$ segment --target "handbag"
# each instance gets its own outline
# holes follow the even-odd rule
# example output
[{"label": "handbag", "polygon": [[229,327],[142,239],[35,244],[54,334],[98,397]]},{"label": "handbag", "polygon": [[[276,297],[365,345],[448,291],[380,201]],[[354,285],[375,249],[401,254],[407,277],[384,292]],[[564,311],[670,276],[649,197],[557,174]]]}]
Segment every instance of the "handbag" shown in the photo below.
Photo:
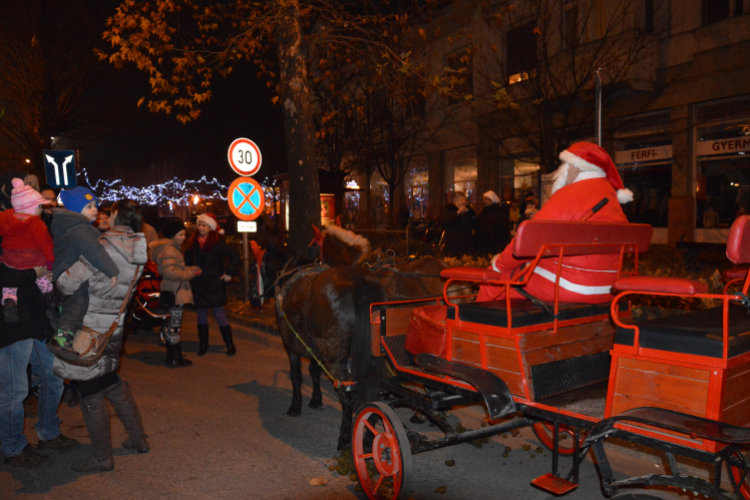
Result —
[{"label": "handbag", "polygon": [[85,326],[76,332],[73,343],[73,349],[70,350],[62,348],[53,344],[48,344],[48,348],[56,357],[65,362],[77,366],[90,367],[97,363],[102,357],[109,340],[116,330],[119,325],[121,318],[123,318],[128,303],[139,276],[141,265],[137,266],[128,290],[115,320],[106,332],[102,333],[97,332],[90,328]]}]

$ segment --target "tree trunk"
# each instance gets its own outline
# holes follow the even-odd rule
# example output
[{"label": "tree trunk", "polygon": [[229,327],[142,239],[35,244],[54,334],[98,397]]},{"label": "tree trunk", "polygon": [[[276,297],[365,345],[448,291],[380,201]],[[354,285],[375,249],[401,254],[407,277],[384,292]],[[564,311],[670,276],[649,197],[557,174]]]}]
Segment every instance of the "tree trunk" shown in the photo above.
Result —
[{"label": "tree trunk", "polygon": [[277,32],[278,54],[280,73],[280,85],[279,96],[283,112],[289,172],[289,189],[290,221],[288,245],[291,250],[300,254],[313,238],[312,225],[321,226],[320,211],[320,189],[315,150],[315,136],[306,62],[303,52],[302,35],[299,19],[299,0],[284,0],[285,11]]}]

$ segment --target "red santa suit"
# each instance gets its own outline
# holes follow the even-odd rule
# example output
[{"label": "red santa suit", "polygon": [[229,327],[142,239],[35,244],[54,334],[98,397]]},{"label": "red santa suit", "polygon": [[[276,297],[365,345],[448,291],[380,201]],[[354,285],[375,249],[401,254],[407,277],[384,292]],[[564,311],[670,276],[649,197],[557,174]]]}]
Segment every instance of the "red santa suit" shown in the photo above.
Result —
[{"label": "red santa suit", "polygon": [[[567,176],[567,164],[573,165],[581,171],[573,183],[557,189],[551,198],[534,216],[533,220],[579,221],[606,196],[610,202],[589,218],[590,222],[606,222],[627,223],[627,219],[619,204],[632,200],[632,193],[624,188],[615,167],[605,151],[592,143],[577,143],[559,155],[563,163],[560,174]],[[562,302],[589,303],[593,304],[610,302],[612,298],[610,287],[617,275],[619,255],[604,254],[563,257],[558,299]],[[541,300],[552,303],[555,299],[555,286],[558,258],[543,258],[538,264],[524,289],[528,293]],[[502,279],[508,280],[517,275],[531,259],[518,259],[513,256],[514,240],[503,251],[492,259],[491,268],[502,274]],[[482,285],[477,301],[488,301],[504,298],[505,287]],[[520,294],[511,291],[513,298],[523,298]]]}]

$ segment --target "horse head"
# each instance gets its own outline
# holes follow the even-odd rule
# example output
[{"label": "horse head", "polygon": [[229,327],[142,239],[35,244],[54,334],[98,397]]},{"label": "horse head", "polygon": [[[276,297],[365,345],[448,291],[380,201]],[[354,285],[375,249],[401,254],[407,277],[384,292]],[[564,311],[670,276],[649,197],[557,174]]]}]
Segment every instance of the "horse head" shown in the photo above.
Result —
[{"label": "horse head", "polygon": [[275,294],[274,285],[277,277],[285,268],[292,259],[287,253],[272,246],[264,250],[259,247],[255,242],[250,242],[254,257],[251,261],[250,268],[250,280],[249,301],[253,307],[261,307],[266,299],[271,297]]}]

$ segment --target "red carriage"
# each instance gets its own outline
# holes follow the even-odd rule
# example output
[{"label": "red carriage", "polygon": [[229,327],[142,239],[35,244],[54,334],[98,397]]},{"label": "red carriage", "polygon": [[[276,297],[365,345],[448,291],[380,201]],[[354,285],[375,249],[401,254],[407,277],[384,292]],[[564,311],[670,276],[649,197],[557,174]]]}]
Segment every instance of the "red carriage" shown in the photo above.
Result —
[{"label": "red carriage", "polygon": [[[370,403],[359,410],[354,423],[353,450],[358,479],[369,499],[406,498],[410,493],[411,455],[531,426],[545,445],[552,449],[552,471],[531,483],[553,494],[563,494],[577,487],[579,466],[589,451],[594,451],[600,471],[604,494],[627,498],[657,498],[629,493],[629,488],[674,487],[716,499],[750,498],[747,465],[740,447],[750,442],[750,392],[746,390],[750,375],[750,305],[747,272],[738,270],[729,277],[744,282],[741,292],[709,295],[706,285],[689,279],[638,277],[638,255],[648,248],[652,230],[648,225],[577,222],[528,221],[520,226],[515,240],[514,255],[534,259],[514,281],[498,281],[499,274],[487,269],[454,268],[443,271],[446,291],[455,281],[469,281],[522,290],[540,259],[558,259],[557,287],[563,255],[619,254],[620,266],[613,288],[619,293],[610,304],[545,303],[510,297],[490,302],[453,302],[445,293],[443,299],[378,303],[371,305],[372,354],[387,358],[396,375],[380,383],[381,392],[390,394],[389,403]],[[664,452],[672,472],[615,480],[603,444],[613,437]],[[711,309],[644,321],[633,321],[628,297],[641,294],[716,299],[720,305]],[[484,403],[493,425],[459,435],[446,420],[445,410],[466,403]],[[742,216],[732,226],[726,255],[735,264],[750,263],[750,216]],[[406,406],[422,412],[446,434],[438,440],[406,430],[391,407]],[[678,469],[676,455],[708,463],[712,471],[710,481],[689,475]],[[561,454],[573,457],[571,471],[562,477],[558,466]],[[635,272],[623,271],[625,254],[634,255]],[[559,439],[566,432],[574,439]]]}]

